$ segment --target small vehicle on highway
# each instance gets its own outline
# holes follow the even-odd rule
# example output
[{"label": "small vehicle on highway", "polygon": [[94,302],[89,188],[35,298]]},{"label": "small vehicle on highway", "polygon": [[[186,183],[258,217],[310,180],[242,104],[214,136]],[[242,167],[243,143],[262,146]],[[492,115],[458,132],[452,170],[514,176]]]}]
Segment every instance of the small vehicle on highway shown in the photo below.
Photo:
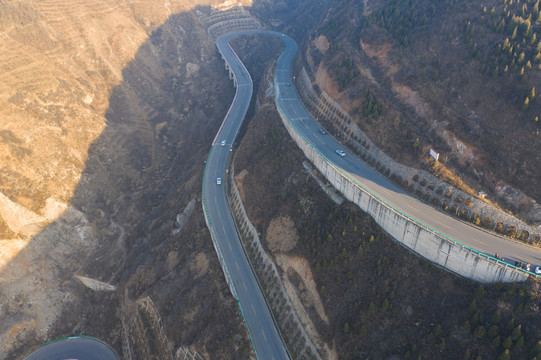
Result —
[{"label": "small vehicle on highway", "polygon": [[541,266],[537,266],[535,269],[535,274],[541,275]]},{"label": "small vehicle on highway", "polygon": [[216,184],[219,185],[221,185],[222,181],[222,180],[219,176],[216,180]]},{"label": "small vehicle on highway", "polygon": [[320,128],[319,132],[324,135],[326,134],[326,130],[322,128]]},{"label": "small vehicle on highway", "polygon": [[221,146],[225,146],[226,144],[226,140],[222,140],[221,142]]},{"label": "small vehicle on highway", "polygon": [[342,150],[338,149],[337,151],[336,149],[336,153],[342,157],[345,157],[346,155],[346,153]]},{"label": "small vehicle on highway", "polygon": [[288,82],[287,81],[286,86],[290,86],[292,84]]}]

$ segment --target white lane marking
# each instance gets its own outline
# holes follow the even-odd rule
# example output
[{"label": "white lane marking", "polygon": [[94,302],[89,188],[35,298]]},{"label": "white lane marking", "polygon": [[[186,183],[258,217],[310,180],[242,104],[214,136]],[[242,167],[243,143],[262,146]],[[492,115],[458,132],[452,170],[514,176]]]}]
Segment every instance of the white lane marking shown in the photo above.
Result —
[{"label": "white lane marking", "polygon": [[448,230],[451,228],[447,225],[441,222],[437,221],[438,225],[439,225],[447,229]]},{"label": "white lane marking", "polygon": [[244,281],[243,284],[246,292],[247,291],[248,291],[247,287]]},{"label": "white lane marking", "polygon": [[[263,328],[261,331],[263,336],[265,340],[266,342],[267,340],[266,335],[265,334],[263,330]],[[274,357],[273,358],[274,360]]]},{"label": "white lane marking", "polygon": [[471,238],[471,240],[472,240],[485,245],[488,245],[488,243],[487,243],[475,238]]},{"label": "white lane marking", "polygon": [[256,313],[257,315],[255,308],[253,304],[251,304],[252,309],[255,315]]},{"label": "white lane marking", "polygon": [[237,268],[240,272],[240,268],[239,267],[238,262],[235,262]]}]

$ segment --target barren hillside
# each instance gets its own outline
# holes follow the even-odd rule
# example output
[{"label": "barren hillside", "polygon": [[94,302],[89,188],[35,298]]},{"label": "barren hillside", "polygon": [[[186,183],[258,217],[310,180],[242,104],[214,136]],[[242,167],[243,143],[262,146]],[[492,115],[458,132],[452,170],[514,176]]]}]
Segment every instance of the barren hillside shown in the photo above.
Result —
[{"label": "barren hillside", "polygon": [[[121,353],[123,335],[130,341],[135,358],[149,358],[145,355],[189,347],[210,358],[248,358],[251,348],[236,305],[230,297],[210,241],[200,209],[200,184],[204,159],[234,91],[213,44],[196,16],[214,4],[221,10],[243,2],[197,1],[1,1],[0,6],[0,341],[0,358],[19,358],[34,345],[59,337],[80,334],[95,335],[107,341]],[[114,292],[93,292],[75,278],[78,274],[117,286]],[[164,340],[148,307],[147,295],[153,300],[169,337]]]}]

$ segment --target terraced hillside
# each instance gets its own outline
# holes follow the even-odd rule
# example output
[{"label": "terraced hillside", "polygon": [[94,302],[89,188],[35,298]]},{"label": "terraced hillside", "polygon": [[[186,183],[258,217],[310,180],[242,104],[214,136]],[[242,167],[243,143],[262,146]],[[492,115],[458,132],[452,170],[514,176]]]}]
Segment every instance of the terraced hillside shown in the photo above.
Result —
[{"label": "terraced hillside", "polygon": [[[144,332],[130,331],[129,319],[135,319],[133,302],[148,296],[156,303],[168,336],[166,349],[182,345],[214,358],[249,357],[250,346],[235,303],[229,297],[205,227],[198,201],[203,162],[210,143],[233,95],[233,88],[223,71],[223,65],[195,12],[209,12],[209,4],[224,9],[243,2],[197,1],[180,0],[176,1],[10,1],[0,0],[0,349],[0,358],[16,358],[25,354],[32,345],[63,336],[78,334],[94,335],[107,340],[119,351],[123,341],[133,345],[133,354],[149,352],[140,345]],[[73,276],[82,275],[115,285],[118,290],[108,293],[92,292]]]}]

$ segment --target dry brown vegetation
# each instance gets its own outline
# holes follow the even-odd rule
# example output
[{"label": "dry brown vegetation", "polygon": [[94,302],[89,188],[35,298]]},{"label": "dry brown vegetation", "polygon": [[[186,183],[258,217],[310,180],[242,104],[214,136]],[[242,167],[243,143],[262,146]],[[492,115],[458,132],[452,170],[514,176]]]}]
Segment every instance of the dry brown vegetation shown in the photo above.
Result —
[{"label": "dry brown vegetation", "polygon": [[[249,358],[251,347],[236,304],[230,297],[204,222],[200,206],[196,206],[183,231],[175,232],[175,218],[191,200],[199,199],[204,161],[212,139],[234,93],[214,45],[197,19],[194,8],[199,2],[187,1],[52,1],[0,1],[0,123],[0,244],[0,300],[0,358],[20,358],[33,346],[58,337],[81,334],[94,335],[108,342],[121,354],[122,316],[128,316],[123,305],[150,295],[158,307],[171,342],[176,345],[190,346],[212,358]],[[74,278],[76,273],[118,286],[113,294],[93,293]],[[131,341],[137,354],[145,354],[141,333],[134,330]],[[192,262],[203,255],[209,266],[197,266]]]},{"label": "dry brown vegetation", "polygon": [[[538,350],[536,344],[541,338],[541,316],[538,306],[541,297],[540,282],[530,281],[524,284],[496,285],[482,285],[456,277],[415,256],[394,242],[364,213],[351,203],[336,205],[329,200],[300,164],[304,156],[289,137],[272,105],[262,108],[250,124],[236,156],[235,170],[244,174],[242,185],[248,215],[261,234],[268,234],[274,223],[273,219],[288,218],[293,220],[294,232],[300,237],[292,250],[276,249],[266,235],[262,236],[264,245],[282,267],[284,280],[293,285],[296,296],[302,303],[323,342],[335,350],[339,359],[377,358],[468,359],[495,359],[509,347],[512,358],[526,358]],[[315,296],[306,289],[314,280],[325,309],[318,309],[310,299]],[[307,263],[310,269],[301,271],[284,259],[296,259],[294,263]]]},{"label": "dry brown vegetation", "polygon": [[[541,27],[535,1],[516,2],[489,0],[482,4],[460,0],[446,1],[382,1],[369,1],[370,15],[351,17],[363,10],[363,4],[355,1],[333,1],[326,18],[317,31],[317,35],[324,35],[330,46],[323,54],[314,45],[308,53],[306,62],[310,67],[317,85],[330,94],[352,114],[359,125],[377,145],[394,158],[406,164],[422,168],[427,153],[421,149],[436,148],[440,153],[450,179],[475,191],[484,190],[506,208],[535,223],[541,222],[541,214],[533,201],[540,202],[539,183],[539,121],[534,120],[541,110],[534,88],[541,80],[536,48]],[[371,113],[368,102],[382,104],[382,111]],[[322,68],[326,68],[336,86],[327,79],[321,79]],[[516,189],[505,193],[500,190],[505,182]],[[519,33],[513,38],[514,23]],[[365,97],[366,92],[372,94],[370,99]],[[522,76],[520,65],[526,69]],[[499,66],[496,76],[493,69]]]}]

